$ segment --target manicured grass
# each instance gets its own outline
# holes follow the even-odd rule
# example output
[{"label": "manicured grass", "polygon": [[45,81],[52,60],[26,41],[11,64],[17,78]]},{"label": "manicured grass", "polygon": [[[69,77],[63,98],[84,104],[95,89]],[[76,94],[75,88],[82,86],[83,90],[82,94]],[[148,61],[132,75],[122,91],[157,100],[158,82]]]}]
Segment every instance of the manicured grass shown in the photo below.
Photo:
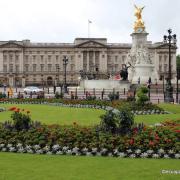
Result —
[{"label": "manicured grass", "polygon": [[131,159],[103,157],[86,157],[64,156],[42,155],[19,154],[5,153],[0,153],[0,180],[121,180],[146,180],[176,180],[180,179],[180,174],[162,174],[161,171],[164,170],[179,170],[180,164],[180,160],[168,159]]},{"label": "manicured grass", "polygon": [[[19,104],[20,105],[12,104],[0,104],[0,107],[4,107],[8,108],[14,106],[18,106],[16,107],[27,109],[31,111],[31,115],[33,120],[37,120],[47,124],[64,124],[68,125],[74,123],[72,122],[76,122],[81,125],[90,125],[99,124],[100,120],[99,116],[105,113],[105,112],[106,111],[93,109],[77,108],[60,107],[45,105],[35,105],[23,104],[25,105]],[[152,124],[159,123],[166,120],[173,120],[180,119],[180,105],[168,104],[159,104],[159,106],[166,110],[175,114],[152,115],[141,115],[135,116],[135,122],[139,123],[143,122],[145,124]],[[9,120],[11,119],[10,116],[12,112],[1,112],[0,115],[0,121]]]},{"label": "manicured grass", "polygon": [[[85,125],[93,125],[99,123],[100,119],[99,116],[103,114],[104,114],[105,111],[103,110],[92,109],[82,108],[75,108],[61,107],[45,105],[39,105],[19,104],[20,105],[13,104],[0,104],[0,107],[5,107],[7,108],[15,106],[19,108],[20,108],[32,111],[31,112],[31,116],[33,121],[34,120],[40,121],[47,124],[62,124],[69,125],[74,123],[72,122],[77,122],[78,124]],[[4,112],[0,112],[0,121],[10,120],[11,119],[10,117],[12,112],[8,111]]]},{"label": "manicured grass", "polygon": [[157,105],[165,110],[170,112],[174,114],[170,114],[156,115],[141,115],[135,116],[135,120],[137,123],[141,123],[142,122],[146,124],[152,124],[159,123],[166,120],[175,120],[180,119],[180,105],[171,104],[166,104],[164,103]]}]

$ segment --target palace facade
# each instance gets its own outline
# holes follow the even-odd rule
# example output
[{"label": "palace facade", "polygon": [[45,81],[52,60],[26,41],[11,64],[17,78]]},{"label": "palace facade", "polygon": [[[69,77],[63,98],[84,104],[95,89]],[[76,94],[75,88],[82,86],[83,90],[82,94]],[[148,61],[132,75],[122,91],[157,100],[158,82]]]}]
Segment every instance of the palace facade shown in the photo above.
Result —
[{"label": "palace facade", "polygon": [[[67,83],[70,85],[77,85],[80,78],[80,72],[82,72],[88,76],[91,75],[96,78],[108,78],[112,75],[118,73],[122,68],[123,64],[125,64],[127,55],[131,48],[131,44],[119,43],[108,43],[106,38],[76,38],[73,43],[34,43],[29,40],[15,41],[0,41],[0,85],[15,86],[24,87],[28,85],[46,85],[50,86],[55,85],[62,84],[64,80],[64,73],[63,58],[65,55],[68,59],[67,70]],[[153,43],[148,40],[148,49],[153,55],[153,60],[159,76],[158,83],[162,83],[162,77],[167,77],[168,73],[169,60],[168,59],[168,47],[162,43]],[[176,47],[172,47],[171,51],[172,53],[172,78],[174,79],[176,75]]]}]

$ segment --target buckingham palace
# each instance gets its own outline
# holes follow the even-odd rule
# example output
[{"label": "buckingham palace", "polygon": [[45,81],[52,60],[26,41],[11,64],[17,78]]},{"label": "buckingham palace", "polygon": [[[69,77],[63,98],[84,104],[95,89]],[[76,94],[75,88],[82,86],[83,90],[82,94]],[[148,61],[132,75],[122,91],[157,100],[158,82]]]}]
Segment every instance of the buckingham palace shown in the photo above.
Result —
[{"label": "buckingham palace", "polygon": [[[108,79],[117,73],[119,73],[126,61],[127,55],[131,48],[132,44],[124,43],[108,43],[106,38],[76,38],[73,43],[34,43],[29,40],[15,41],[17,40],[4,41],[0,41],[0,84],[8,86],[24,87],[28,85],[37,85],[41,86],[43,85],[50,86],[62,84],[64,80],[64,74],[63,57],[66,56],[68,60],[67,69],[67,85],[77,85],[82,71],[86,74],[95,75],[96,78]],[[147,46],[150,53],[153,54],[153,60],[159,77],[157,80],[158,83],[162,83],[162,77],[166,77],[168,73],[168,47],[161,42],[153,43],[151,41],[147,41]],[[176,75],[176,47],[172,47],[172,62],[171,66],[172,70],[172,79],[174,79]]]}]

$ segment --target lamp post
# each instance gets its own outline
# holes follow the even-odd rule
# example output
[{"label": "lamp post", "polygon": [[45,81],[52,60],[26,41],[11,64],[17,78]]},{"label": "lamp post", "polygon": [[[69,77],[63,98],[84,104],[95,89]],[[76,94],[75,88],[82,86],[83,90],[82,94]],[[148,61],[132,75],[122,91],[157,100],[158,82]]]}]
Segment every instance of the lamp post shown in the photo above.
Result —
[{"label": "lamp post", "polygon": [[68,92],[67,89],[66,76],[67,76],[66,71],[67,66],[68,62],[68,59],[65,55],[63,59],[64,71],[64,93],[67,93]]},{"label": "lamp post", "polygon": [[176,43],[176,34],[172,35],[172,31],[170,28],[168,31],[168,35],[164,35],[164,44],[168,45],[169,49],[169,68],[167,81],[165,91],[165,102],[174,102],[173,95],[173,87],[171,83],[171,78],[172,80],[171,75],[171,48],[174,44],[175,47]]}]

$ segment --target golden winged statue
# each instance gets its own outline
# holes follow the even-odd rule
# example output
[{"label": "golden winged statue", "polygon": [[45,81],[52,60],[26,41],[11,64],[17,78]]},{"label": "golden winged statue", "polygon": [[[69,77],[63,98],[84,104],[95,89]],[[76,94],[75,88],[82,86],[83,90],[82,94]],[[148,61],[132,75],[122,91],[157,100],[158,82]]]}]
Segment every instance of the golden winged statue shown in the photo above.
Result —
[{"label": "golden winged statue", "polygon": [[143,21],[142,18],[142,10],[143,10],[145,6],[141,8],[142,7],[136,7],[138,6],[134,5],[135,9],[135,15],[137,18],[136,22],[135,20],[134,29],[136,33],[139,28],[143,30],[144,31],[145,30],[145,26]]}]

